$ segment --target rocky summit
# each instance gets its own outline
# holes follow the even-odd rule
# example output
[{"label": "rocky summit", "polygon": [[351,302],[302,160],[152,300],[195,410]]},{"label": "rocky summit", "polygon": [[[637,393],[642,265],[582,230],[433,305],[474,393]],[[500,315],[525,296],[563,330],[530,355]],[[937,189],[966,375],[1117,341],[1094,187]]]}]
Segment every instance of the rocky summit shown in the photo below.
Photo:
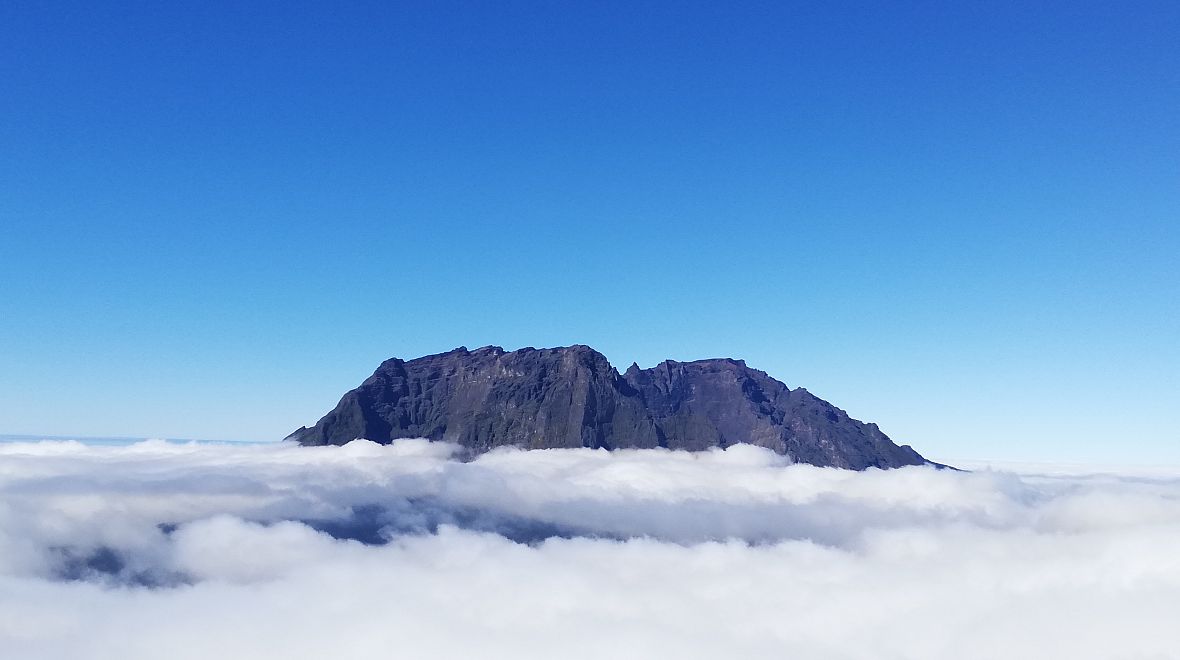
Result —
[{"label": "rocky summit", "polygon": [[312,426],[299,429],[286,438],[307,445],[339,445],[360,438],[385,444],[399,438],[421,438],[458,443],[472,456],[503,445],[525,448],[664,448],[695,451],[746,443],[768,448],[797,462],[854,469],[897,467],[930,463],[908,446],[896,446],[875,424],[861,422],[802,388],[793,389],[736,359],[711,359],[688,362],[665,361],[647,370],[634,365],[621,375],[601,353],[581,344],[564,348],[506,350],[492,346],[469,351],[466,347],[411,360],[389,359],[358,387],[346,393],[334,409]]}]

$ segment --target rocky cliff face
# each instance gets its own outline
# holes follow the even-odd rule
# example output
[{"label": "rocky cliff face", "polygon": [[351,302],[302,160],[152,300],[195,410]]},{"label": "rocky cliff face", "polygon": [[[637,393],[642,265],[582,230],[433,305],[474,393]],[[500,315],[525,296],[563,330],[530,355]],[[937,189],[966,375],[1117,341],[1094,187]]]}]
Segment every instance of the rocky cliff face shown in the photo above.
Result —
[{"label": "rocky cliff face", "polygon": [[506,352],[497,346],[470,351],[464,348],[408,361],[389,359],[357,388],[345,394],[337,406],[310,428],[300,428],[287,438],[306,445],[343,444],[360,437],[384,444],[398,438],[421,437],[458,443],[474,455],[504,444],[527,448],[664,448],[698,450],[747,443],[765,447],[801,463],[857,469],[923,464],[928,462],[908,446],[897,446],[873,424],[864,424],[801,388],[793,389],[738,360],[718,359],[684,362],[666,361],[649,370],[633,365],[621,376],[601,354],[586,346]]}]

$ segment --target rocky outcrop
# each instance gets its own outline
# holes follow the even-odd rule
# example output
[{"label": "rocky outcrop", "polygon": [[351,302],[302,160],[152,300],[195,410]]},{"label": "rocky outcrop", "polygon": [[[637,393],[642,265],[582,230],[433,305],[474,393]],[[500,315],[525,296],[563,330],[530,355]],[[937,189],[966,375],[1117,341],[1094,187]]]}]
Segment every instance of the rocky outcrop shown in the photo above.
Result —
[{"label": "rocky outcrop", "polygon": [[862,423],[802,388],[793,389],[738,360],[715,359],[686,362],[667,361],[647,370],[634,365],[620,375],[603,355],[584,345],[549,349],[526,348],[510,352],[494,346],[470,351],[464,348],[412,360],[388,359],[359,387],[345,394],[337,406],[312,427],[300,428],[287,438],[305,445],[343,444],[359,437],[385,444],[399,438],[420,437],[457,443],[474,455],[502,445],[530,448],[668,448],[694,451],[743,443],[769,448],[798,462],[855,469],[924,464],[926,460],[908,446],[897,446],[873,424]]}]

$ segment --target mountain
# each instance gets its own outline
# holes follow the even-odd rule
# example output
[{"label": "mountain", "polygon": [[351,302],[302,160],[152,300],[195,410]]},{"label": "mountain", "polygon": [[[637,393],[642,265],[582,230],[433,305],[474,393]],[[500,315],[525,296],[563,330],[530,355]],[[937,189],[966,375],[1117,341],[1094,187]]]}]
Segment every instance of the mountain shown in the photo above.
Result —
[{"label": "mountain", "polygon": [[465,347],[412,360],[388,359],[359,387],[346,393],[336,407],[310,428],[302,427],[286,438],[304,445],[340,445],[360,437],[383,444],[399,438],[421,437],[458,443],[472,455],[505,445],[527,448],[665,448],[695,451],[744,443],[765,447],[801,463],[854,469],[929,464],[909,446],[897,446],[874,424],[864,424],[802,388],[793,389],[736,359],[712,359],[689,362],[666,361],[648,370],[633,365],[621,375],[602,354],[584,345],[547,349],[526,348],[509,352],[493,346],[468,351]]}]

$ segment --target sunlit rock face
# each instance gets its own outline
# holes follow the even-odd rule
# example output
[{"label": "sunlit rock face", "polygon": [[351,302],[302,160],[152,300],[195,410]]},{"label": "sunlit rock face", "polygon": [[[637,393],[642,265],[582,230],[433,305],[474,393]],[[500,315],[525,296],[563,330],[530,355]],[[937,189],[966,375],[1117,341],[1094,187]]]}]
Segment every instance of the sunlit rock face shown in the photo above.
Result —
[{"label": "sunlit rock face", "polygon": [[506,353],[501,347],[464,348],[407,361],[395,358],[386,361],[359,387],[345,394],[337,406],[310,428],[300,428],[287,438],[306,445],[341,445],[360,437],[384,444],[400,438],[420,437],[457,443],[473,456],[502,445],[526,448],[664,448],[695,451],[744,443],[768,448],[797,462],[854,469],[926,464],[912,448],[895,444],[873,424],[862,423],[802,388],[793,389],[736,359],[715,359],[686,362],[665,361],[647,370],[634,365],[621,375],[602,354],[584,345],[549,349],[526,348]]}]

